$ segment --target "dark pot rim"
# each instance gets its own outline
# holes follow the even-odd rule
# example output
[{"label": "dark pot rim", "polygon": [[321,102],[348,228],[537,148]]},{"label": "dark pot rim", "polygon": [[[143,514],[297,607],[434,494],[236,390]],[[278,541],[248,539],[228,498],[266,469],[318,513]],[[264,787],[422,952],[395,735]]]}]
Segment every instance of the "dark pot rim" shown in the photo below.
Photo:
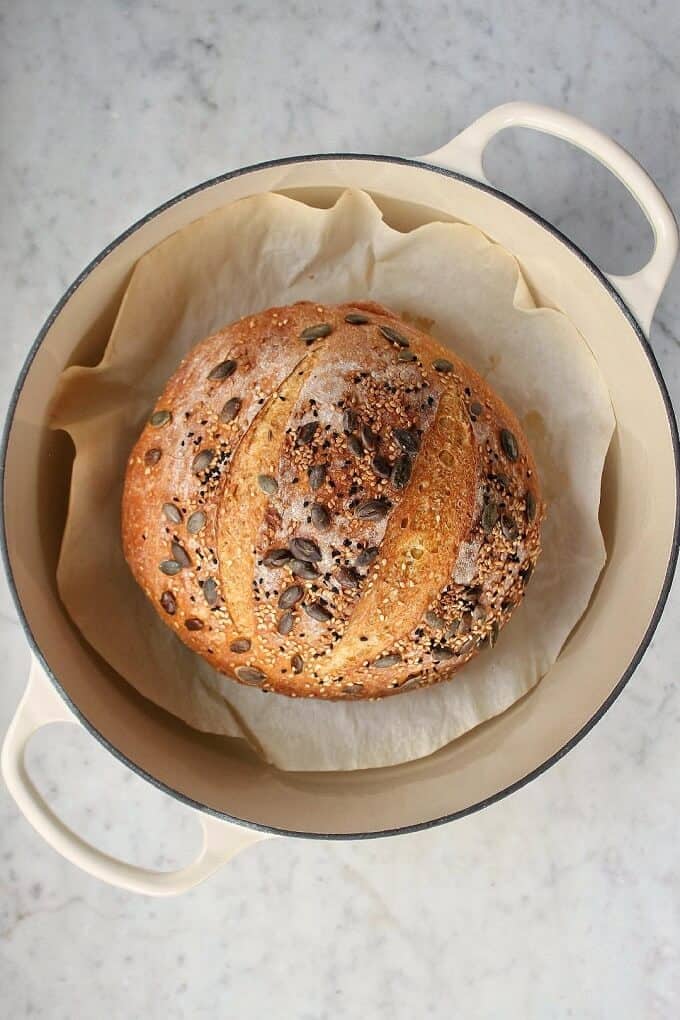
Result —
[{"label": "dark pot rim", "polygon": [[[641,660],[657,627],[667,600],[677,562],[680,543],[680,443],[677,424],[669,394],[651,345],[618,291],[587,255],[558,229],[525,205],[493,187],[453,170],[405,157],[356,153],[329,153],[288,157],[261,162],[216,176],[176,195],[139,219],[104,248],[82,271],[53,308],[28,353],[11,397],[0,446],[0,485],[2,489],[2,508],[0,534],[0,548],[9,586],[17,613],[30,647],[54,686],[84,728],[122,763],[143,779],[181,803],[219,819],[252,829],[273,834],[320,840],[356,840],[383,837],[425,830],[468,816],[507,797],[544,773],[578,744],[604,715],[621,693]],[[349,833],[318,833],[285,829],[243,819],[209,807],[176,790],[133,762],[117,748],[85,717],[60,684],[33,634],[18,593],[10,563],[4,507],[6,456],[17,404],[33,361],[53,323],[73,294],[104,259],[134,232],[167,209],[201,191],[218,184],[260,170],[316,161],[351,161],[391,163],[431,171],[460,181],[489,194],[528,216],[565,245],[584,265],[611,296],[631,326],[649,363],[665,407],[674,454],[676,493],[676,511],[673,538],[663,584],[648,626],[625,672],[601,706],[573,737],[537,767],[518,780],[492,795],[461,810],[418,823],[387,829]]]}]

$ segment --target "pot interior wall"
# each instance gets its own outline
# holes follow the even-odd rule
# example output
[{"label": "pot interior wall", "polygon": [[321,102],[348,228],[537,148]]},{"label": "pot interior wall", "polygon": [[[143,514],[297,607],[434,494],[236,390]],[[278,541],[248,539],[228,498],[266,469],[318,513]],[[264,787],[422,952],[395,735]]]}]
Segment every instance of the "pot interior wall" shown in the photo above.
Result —
[{"label": "pot interior wall", "polygon": [[[212,809],[258,824],[304,832],[350,834],[420,824],[473,806],[522,779],[561,749],[593,716],[613,692],[632,660],[654,613],[671,551],[675,512],[675,472],[670,429],[662,398],[648,361],[628,319],[591,269],[570,249],[522,211],[469,183],[407,164],[355,159],[319,160],[262,169],[211,185],[150,219],[105,256],[69,298],[49,328],[32,364],[19,398],[7,450],[4,498],[8,553],[17,591],[33,638],[63,690],[84,718],[120,755],[172,790]],[[281,190],[317,205],[328,205],[347,184],[370,190],[395,228],[408,229],[433,219],[459,219],[474,223],[517,255],[538,300],[567,311],[588,341],[609,385],[618,425],[605,473],[601,516],[609,559],[590,606],[552,671],[531,694],[504,714],[429,758],[390,769],[344,774],[287,774],[267,767],[239,742],[200,735],[147,702],[111,671],[81,639],[59,601],[55,570],[67,504],[72,448],[68,438],[47,428],[46,413],[56,376],[68,363],[95,363],[105,347],[119,300],[136,259],[161,239],[223,203],[263,190]]]}]

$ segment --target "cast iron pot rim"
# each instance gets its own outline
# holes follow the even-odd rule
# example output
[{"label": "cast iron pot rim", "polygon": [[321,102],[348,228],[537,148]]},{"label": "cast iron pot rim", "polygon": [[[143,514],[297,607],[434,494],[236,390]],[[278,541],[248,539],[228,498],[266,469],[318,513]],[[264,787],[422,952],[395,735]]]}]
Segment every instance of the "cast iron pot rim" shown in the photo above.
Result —
[{"label": "cast iron pot rim", "polygon": [[[618,291],[585,253],[552,224],[520,202],[495,188],[456,171],[407,157],[358,153],[327,153],[279,158],[239,168],[207,180],[176,195],[139,219],[112,241],[88,264],[62,296],[44,323],[25,360],[12,395],[4,427],[0,449],[0,483],[3,498],[1,511],[0,544],[5,570],[17,613],[31,648],[53,685],[82,725],[116,758],[136,774],[163,792],[188,806],[222,820],[266,833],[318,840],[357,840],[390,836],[426,830],[473,814],[510,795],[541,775],[560,760],[583,739],[604,715],[621,693],[641,660],[657,627],[668,597],[678,557],[680,542],[680,441],[670,396],[650,343]],[[137,230],[165,210],[201,191],[218,184],[260,170],[309,162],[352,160],[389,163],[427,170],[455,179],[489,194],[528,216],[559,240],[580,260],[612,297],[630,324],[649,362],[665,407],[674,452],[676,495],[676,511],[673,538],[663,584],[648,626],[626,670],[603,704],[574,736],[536,768],[498,792],[466,808],[430,820],[388,829],[350,833],[318,833],[285,829],[240,818],[207,806],[176,790],[133,762],[107,739],[83,714],[61,685],[34,637],[19,596],[10,564],[4,508],[5,473],[7,450],[17,404],[32,363],[47,333],[69,299],[97,266],[117,247]]]}]

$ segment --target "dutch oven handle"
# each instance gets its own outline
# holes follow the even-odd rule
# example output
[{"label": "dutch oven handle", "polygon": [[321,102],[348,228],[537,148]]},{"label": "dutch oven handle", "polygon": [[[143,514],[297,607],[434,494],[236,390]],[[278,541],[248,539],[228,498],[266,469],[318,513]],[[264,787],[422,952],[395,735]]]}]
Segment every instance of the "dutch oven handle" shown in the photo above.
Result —
[{"label": "dutch oven handle", "polygon": [[155,896],[170,896],[184,892],[206,879],[242,849],[265,838],[268,834],[233,824],[199,811],[195,811],[203,830],[203,843],[199,854],[191,864],[179,870],[167,872],[145,869],[112,857],[88,843],[70,829],[52,811],[30,779],[25,764],[25,749],[32,735],[42,727],[54,722],[78,722],[50,682],[38,662],[34,660],[26,690],[7,733],[2,749],[1,764],[4,780],[19,809],[47,843],[70,862],[89,874],[115,886],[139,893]]},{"label": "dutch oven handle", "polygon": [[605,166],[621,181],[641,207],[654,231],[655,246],[651,259],[642,269],[632,275],[608,277],[647,334],[658,301],[673,266],[678,250],[678,228],[671,210],[663,195],[643,168],[622,146],[595,128],[573,116],[545,106],[526,102],[511,102],[490,110],[441,148],[421,158],[427,162],[458,171],[488,185],[482,165],[483,152],[490,141],[499,131],[512,127],[523,127],[539,131],[569,142],[590,154]]}]

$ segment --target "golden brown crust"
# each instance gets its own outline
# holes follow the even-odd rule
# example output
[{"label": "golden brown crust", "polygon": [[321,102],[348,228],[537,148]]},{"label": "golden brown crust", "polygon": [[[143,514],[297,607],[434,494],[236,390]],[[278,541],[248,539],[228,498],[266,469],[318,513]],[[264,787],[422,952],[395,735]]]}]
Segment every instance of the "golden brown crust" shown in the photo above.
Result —
[{"label": "golden brown crust", "polygon": [[372,302],[325,307],[305,302],[244,318],[198,344],[184,360],[162,394],[129,459],[123,499],[122,530],[125,555],[134,575],[167,625],[217,669],[246,683],[298,697],[373,698],[448,678],[482,648],[492,645],[521,595],[539,553],[543,507],[533,458],[515,416],[472,369],[423,333]]}]

